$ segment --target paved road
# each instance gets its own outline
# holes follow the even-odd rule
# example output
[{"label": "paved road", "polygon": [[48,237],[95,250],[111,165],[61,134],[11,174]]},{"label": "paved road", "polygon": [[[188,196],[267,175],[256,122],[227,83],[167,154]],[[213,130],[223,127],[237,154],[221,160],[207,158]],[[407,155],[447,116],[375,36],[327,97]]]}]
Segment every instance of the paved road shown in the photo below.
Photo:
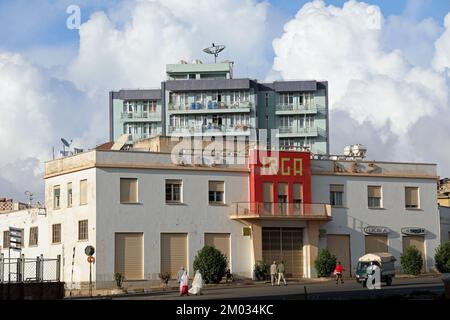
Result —
[{"label": "paved road", "polygon": [[353,280],[348,280],[343,284],[336,285],[334,281],[307,284],[291,283],[286,286],[257,285],[245,286],[247,285],[204,289],[203,294],[199,296],[179,297],[177,292],[153,293],[121,297],[115,297],[112,299],[157,300],[224,300],[228,299],[251,300],[277,299],[286,300],[305,300],[305,286],[308,300],[323,299],[327,300],[344,299],[364,299],[373,297],[403,295],[407,295],[417,291],[434,293],[439,295],[443,293],[444,287],[440,278],[430,278],[400,279],[396,278],[391,287],[383,286],[381,290],[370,290],[362,287]]}]

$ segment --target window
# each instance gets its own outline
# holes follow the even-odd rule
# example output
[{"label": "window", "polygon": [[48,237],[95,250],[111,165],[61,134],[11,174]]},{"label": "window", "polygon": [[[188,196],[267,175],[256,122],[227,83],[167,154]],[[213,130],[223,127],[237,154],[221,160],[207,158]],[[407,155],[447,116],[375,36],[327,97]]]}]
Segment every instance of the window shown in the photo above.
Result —
[{"label": "window", "polygon": [[88,220],[82,220],[78,222],[78,240],[80,241],[84,240],[88,240]]},{"label": "window", "polygon": [[61,224],[53,224],[52,227],[52,243],[55,244],[61,243]]},{"label": "window", "polygon": [[9,236],[9,231],[4,231],[3,234],[3,247],[4,249],[9,248],[10,241]]},{"label": "window", "polygon": [[29,246],[37,246],[38,244],[38,227],[31,227],[30,229],[29,242]]},{"label": "window", "polygon": [[381,208],[382,206],[381,200],[382,198],[382,193],[381,186],[368,186],[368,207],[371,208]]},{"label": "window", "polygon": [[224,182],[222,181],[209,181],[209,202],[212,203],[224,203]]},{"label": "window", "polygon": [[419,208],[419,188],[417,187],[405,187],[405,207],[408,208]]},{"label": "window", "polygon": [[343,202],[344,186],[342,185],[330,185],[330,204],[333,206],[343,206]]},{"label": "window", "polygon": [[59,209],[60,207],[60,186],[58,185],[53,187],[53,208],[55,209]]},{"label": "window", "polygon": [[123,203],[127,204],[132,203],[137,203],[138,201],[137,180],[136,178],[121,178],[120,181],[120,202]]},{"label": "window", "polygon": [[87,203],[87,180],[81,180],[80,183],[80,205],[86,205]]},{"label": "window", "polygon": [[182,201],[182,181],[180,180],[166,180],[166,203],[181,203]]},{"label": "window", "polygon": [[73,199],[73,193],[72,182],[70,182],[69,184],[68,182],[67,189],[67,207],[72,207]]}]

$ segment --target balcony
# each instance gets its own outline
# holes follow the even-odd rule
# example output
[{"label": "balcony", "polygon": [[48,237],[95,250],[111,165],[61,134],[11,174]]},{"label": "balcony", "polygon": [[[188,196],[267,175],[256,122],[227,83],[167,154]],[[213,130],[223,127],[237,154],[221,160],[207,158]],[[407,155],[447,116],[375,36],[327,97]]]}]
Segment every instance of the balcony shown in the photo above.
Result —
[{"label": "balcony", "polygon": [[305,105],[291,104],[278,104],[276,107],[276,115],[280,115],[301,114],[317,114],[318,112],[318,105],[316,104]]},{"label": "balcony", "polygon": [[250,135],[250,126],[243,124],[238,124],[233,126],[217,125],[212,124],[210,125],[188,126],[184,126],[176,127],[170,126],[168,132],[170,135],[179,136],[213,136],[222,135],[245,136]]},{"label": "balcony", "polygon": [[230,219],[247,220],[327,220],[327,221],[332,219],[331,212],[331,205],[327,204],[287,203],[261,202],[252,203],[247,202],[239,202],[235,204]]},{"label": "balcony", "polygon": [[160,122],[161,120],[161,113],[159,112],[123,112],[121,115],[122,121],[123,119],[125,123],[128,120],[132,120],[133,122],[137,122],[141,121],[146,122],[153,122],[151,121]]},{"label": "balcony", "polygon": [[211,102],[206,103],[196,102],[180,105],[169,104],[168,109],[169,114],[194,114],[217,113],[249,113],[253,104],[252,102],[248,101],[230,103],[220,102]]},{"label": "balcony", "polygon": [[282,126],[284,127],[279,127],[279,132],[277,135],[278,138],[301,137],[317,137],[319,134],[319,129],[315,127],[306,127],[286,126]]}]

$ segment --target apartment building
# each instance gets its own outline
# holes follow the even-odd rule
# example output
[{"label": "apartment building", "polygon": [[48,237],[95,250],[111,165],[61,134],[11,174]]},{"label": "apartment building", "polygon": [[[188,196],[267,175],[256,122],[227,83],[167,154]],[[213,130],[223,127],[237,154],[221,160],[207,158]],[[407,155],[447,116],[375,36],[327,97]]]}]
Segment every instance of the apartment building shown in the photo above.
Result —
[{"label": "apartment building", "polygon": [[10,226],[24,229],[25,245],[21,253],[34,257],[40,254],[53,257],[62,255],[62,278],[71,285],[87,282],[89,278],[89,267],[83,249],[88,245],[95,246],[94,280],[98,288],[113,286],[113,276],[117,271],[134,283],[159,283],[158,274],[167,270],[174,277],[180,266],[185,266],[192,276],[194,255],[206,244],[215,246],[227,256],[232,273],[237,277],[252,278],[255,261],[284,260],[288,278],[315,277],[314,261],[320,248],[327,248],[341,260],[349,275],[353,274],[357,259],[365,253],[379,251],[389,251],[397,258],[396,267],[400,270],[400,256],[407,246],[415,245],[424,256],[424,271],[432,271],[434,267],[433,255],[442,238],[436,194],[436,165],[431,164],[374,162],[360,160],[312,159],[309,152],[272,151],[252,149],[241,164],[223,162],[214,164],[204,161],[180,162],[178,158],[168,153],[130,150],[115,151],[102,148],[47,162],[45,170],[46,216],[23,211],[0,216],[0,230],[3,234]]},{"label": "apartment building", "polygon": [[251,141],[257,139],[256,129],[278,129],[277,137],[279,145],[275,149],[290,150],[306,149],[317,154],[327,154],[329,149],[328,124],[328,82],[308,81],[279,81],[271,83],[259,83],[256,79],[243,78],[233,79],[233,62],[203,64],[199,59],[190,64],[184,61],[166,66],[167,80],[161,83],[161,88],[150,90],[122,90],[110,93],[110,140],[115,141],[123,134],[129,135],[129,142],[158,135],[187,137],[188,136],[221,137],[232,137],[237,140]]}]

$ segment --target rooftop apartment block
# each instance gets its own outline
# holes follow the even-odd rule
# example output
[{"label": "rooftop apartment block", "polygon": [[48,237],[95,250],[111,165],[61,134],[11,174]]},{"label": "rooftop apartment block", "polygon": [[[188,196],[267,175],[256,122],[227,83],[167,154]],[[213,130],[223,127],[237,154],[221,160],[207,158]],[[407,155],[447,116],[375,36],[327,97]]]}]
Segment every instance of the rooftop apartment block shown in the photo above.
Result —
[{"label": "rooftop apartment block", "polygon": [[271,135],[270,130],[278,129],[275,140],[280,145],[275,149],[288,150],[300,150],[305,149],[315,154],[327,154],[329,150],[328,123],[328,83],[324,81],[278,81],[270,83],[261,83],[254,79],[244,78],[233,79],[233,62],[206,64],[196,60],[190,64],[184,61],[166,66],[167,80],[161,83],[161,88],[146,90],[122,90],[110,93],[110,140],[115,141],[124,134],[128,135],[130,144],[138,140],[159,135],[173,137],[231,137],[248,141],[257,140],[257,129],[268,129],[267,137]]}]

